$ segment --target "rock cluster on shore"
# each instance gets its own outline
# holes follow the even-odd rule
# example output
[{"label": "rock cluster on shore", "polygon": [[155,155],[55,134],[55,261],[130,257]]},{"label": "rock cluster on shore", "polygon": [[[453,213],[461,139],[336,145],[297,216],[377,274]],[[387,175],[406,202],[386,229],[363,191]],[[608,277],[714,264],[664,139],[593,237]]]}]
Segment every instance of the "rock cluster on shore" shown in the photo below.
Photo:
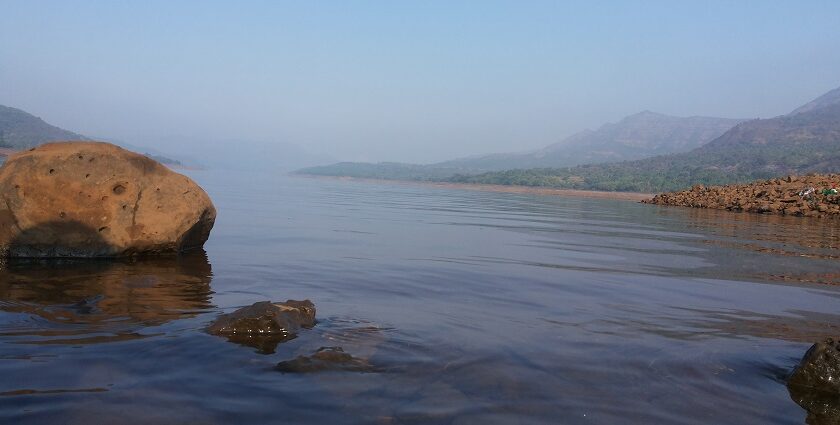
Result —
[{"label": "rock cluster on shore", "polygon": [[840,194],[832,193],[833,186],[840,188],[840,174],[825,174],[823,175],[791,176],[737,185],[715,186],[708,187],[701,185],[697,185],[687,190],[660,194],[651,199],[641,201],[650,204],[682,206],[770,214],[816,217],[840,217]]}]

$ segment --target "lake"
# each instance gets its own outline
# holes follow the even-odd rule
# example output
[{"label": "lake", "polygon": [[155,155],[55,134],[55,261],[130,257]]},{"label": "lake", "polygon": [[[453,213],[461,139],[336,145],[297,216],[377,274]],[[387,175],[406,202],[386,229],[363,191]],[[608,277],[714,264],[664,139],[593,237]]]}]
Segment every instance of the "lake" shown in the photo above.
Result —
[{"label": "lake", "polygon": [[[792,400],[783,381],[813,341],[840,333],[840,225],[837,221],[650,206],[628,201],[475,191],[393,183],[365,183],[243,172],[189,171],[214,199],[219,217],[205,251],[179,258],[134,261],[12,262],[0,269],[0,422],[19,424],[186,424],[277,423],[374,424],[651,423],[688,424],[803,423],[807,413]],[[312,300],[317,308],[317,325],[268,351],[231,342],[203,331],[219,315],[259,301]],[[280,361],[312,353],[321,346],[337,346],[377,367],[375,372],[282,373],[272,369]]]}]

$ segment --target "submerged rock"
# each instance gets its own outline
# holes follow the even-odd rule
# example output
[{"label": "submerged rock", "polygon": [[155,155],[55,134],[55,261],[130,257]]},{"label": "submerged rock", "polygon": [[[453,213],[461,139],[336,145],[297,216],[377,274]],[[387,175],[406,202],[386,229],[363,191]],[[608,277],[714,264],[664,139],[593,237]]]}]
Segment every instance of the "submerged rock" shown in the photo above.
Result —
[{"label": "submerged rock", "polygon": [[810,425],[835,425],[840,424],[840,396],[811,390],[805,387],[801,387],[789,386],[788,389],[791,399],[807,411],[806,423]]},{"label": "submerged rock", "polygon": [[314,327],[316,310],[314,304],[308,300],[300,301],[288,300],[283,303],[273,303],[268,301],[258,302],[217,318],[207,329],[209,333],[226,337],[232,342],[257,348],[259,352],[266,354],[273,353],[278,343],[294,338],[298,329]]},{"label": "submerged rock", "polygon": [[828,337],[825,341],[814,344],[806,353],[788,380],[788,385],[809,388],[819,391],[840,395],[840,342]]},{"label": "submerged rock", "polygon": [[12,155],[0,169],[0,256],[15,257],[115,257],[142,254],[175,253],[201,247],[207,239],[215,221],[216,211],[209,197],[196,183],[149,158],[106,143],[88,142],[64,142],[47,144]]},{"label": "submerged rock", "polygon": [[375,370],[366,360],[362,359],[356,358],[347,353],[340,347],[321,347],[312,356],[300,356],[291,360],[279,362],[275,368],[278,371],[289,373],[308,373],[324,371],[340,371],[371,372]]},{"label": "submerged rock", "polygon": [[792,399],[798,404],[809,412],[808,419],[810,424],[830,424],[840,423],[840,341],[828,337],[825,341],[814,344],[807,352],[788,380],[788,388]]}]

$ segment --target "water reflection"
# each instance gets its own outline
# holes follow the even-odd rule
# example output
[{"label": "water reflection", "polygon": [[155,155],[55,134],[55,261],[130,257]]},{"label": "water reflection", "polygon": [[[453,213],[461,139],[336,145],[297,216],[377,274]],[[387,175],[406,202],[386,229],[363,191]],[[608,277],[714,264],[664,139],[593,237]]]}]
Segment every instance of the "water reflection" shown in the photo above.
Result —
[{"label": "water reflection", "polygon": [[665,227],[704,236],[695,242],[704,248],[706,259],[715,266],[707,274],[711,277],[725,276],[730,279],[741,279],[755,281],[771,281],[787,283],[812,283],[830,285],[840,285],[840,220],[768,215],[688,208],[663,208],[655,210]]},{"label": "water reflection", "polygon": [[[840,226],[837,220],[787,216],[738,213],[717,210],[680,208],[675,211],[660,211],[666,215],[674,214],[682,216],[683,224],[692,230],[716,237],[714,241],[723,246],[752,250],[757,252],[826,259],[840,259],[838,252],[840,245]],[[717,238],[725,239],[725,243]]]},{"label": "water reflection", "polygon": [[3,321],[0,325],[0,335],[7,336],[27,337],[24,342],[41,344],[92,343],[138,338],[144,336],[140,331],[146,327],[162,325],[173,320],[192,316],[211,307],[210,303],[212,270],[204,251],[175,257],[128,260],[34,260],[9,262],[0,269],[0,311],[28,315]]},{"label": "water reflection", "polygon": [[840,315],[805,311],[789,311],[787,315],[764,314],[748,311],[707,311],[697,310],[697,313],[706,313],[706,321],[696,323],[698,327],[708,329],[711,335],[730,337],[741,337],[748,336],[804,343],[810,343],[840,334]]}]

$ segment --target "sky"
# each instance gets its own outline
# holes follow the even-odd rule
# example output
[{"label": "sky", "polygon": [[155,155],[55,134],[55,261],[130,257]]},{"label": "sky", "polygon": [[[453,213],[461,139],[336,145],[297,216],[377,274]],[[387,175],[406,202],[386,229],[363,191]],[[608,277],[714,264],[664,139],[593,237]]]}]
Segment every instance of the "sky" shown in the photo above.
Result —
[{"label": "sky", "polygon": [[0,104],[23,109],[57,126],[89,136],[112,139],[192,157],[270,147],[277,156],[293,145],[338,160],[426,163],[479,154],[537,149],[575,133],[646,109],[677,116],[703,115],[737,118],[764,118],[780,115],[840,85],[840,1],[580,1],[303,1],[299,2],[127,1],[74,1],[0,0]]}]

